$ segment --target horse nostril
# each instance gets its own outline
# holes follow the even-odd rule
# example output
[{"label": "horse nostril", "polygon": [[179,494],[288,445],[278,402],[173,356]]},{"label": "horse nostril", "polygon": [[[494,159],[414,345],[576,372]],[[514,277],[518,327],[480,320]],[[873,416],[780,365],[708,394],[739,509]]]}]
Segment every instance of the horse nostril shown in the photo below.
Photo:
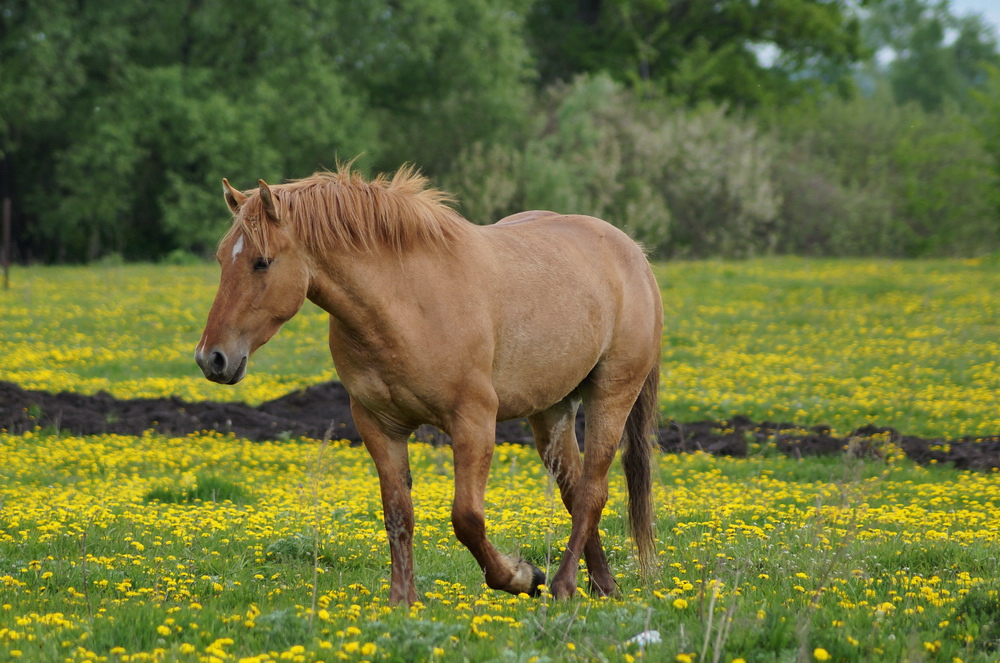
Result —
[{"label": "horse nostril", "polygon": [[224,372],[227,366],[227,361],[225,355],[218,351],[214,351],[210,357],[211,367],[216,374],[220,374]]}]

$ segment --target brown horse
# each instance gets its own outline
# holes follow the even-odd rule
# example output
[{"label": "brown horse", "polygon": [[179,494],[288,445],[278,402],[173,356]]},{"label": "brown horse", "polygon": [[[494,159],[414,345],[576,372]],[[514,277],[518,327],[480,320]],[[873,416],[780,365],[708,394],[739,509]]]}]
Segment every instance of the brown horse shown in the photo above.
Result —
[{"label": "brown horse", "polygon": [[[621,441],[628,494],[630,527],[644,575],[654,556],[651,497],[650,429],[656,415],[662,311],[659,289],[641,248],[624,233],[600,219],[538,211],[520,213],[489,226],[474,226],[446,205],[450,200],[411,168],[367,181],[346,167],[289,183],[240,192],[223,180],[225,197],[235,219],[220,245],[221,283],[194,357],[209,380],[232,385],[244,378],[249,357],[310,299],[330,314],[329,343],[337,373],[351,396],[352,414],[378,472],[391,557],[391,602],[416,602],[412,553],[413,518],[407,440],[417,426],[428,422],[451,435],[456,478],[452,520],[456,536],[475,555],[490,588],[535,595],[546,576],[532,564],[499,552],[486,537],[484,494],[493,451],[496,421],[525,416],[530,422],[539,454],[556,479],[573,523],[566,551],[549,589],[561,599],[575,593],[581,552],[586,560],[593,590],[607,595],[617,590],[600,541],[598,523],[608,495],[607,474]],[[582,401],[588,428],[582,461],[575,435],[574,418]]]}]

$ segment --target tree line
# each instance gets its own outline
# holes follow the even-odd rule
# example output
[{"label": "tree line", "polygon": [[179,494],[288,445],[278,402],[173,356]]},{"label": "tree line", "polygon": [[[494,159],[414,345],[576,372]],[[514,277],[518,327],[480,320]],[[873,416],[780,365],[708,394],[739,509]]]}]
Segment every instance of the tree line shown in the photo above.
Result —
[{"label": "tree line", "polygon": [[248,189],[261,177],[274,182],[306,175],[359,155],[358,166],[375,172],[413,162],[459,199],[460,212],[479,223],[530,207],[595,214],[624,227],[661,257],[742,256],[776,252],[816,255],[974,255],[1000,248],[1000,63],[996,35],[977,16],[956,16],[947,0],[719,0],[200,0],[187,3],[71,0],[0,0],[0,195],[13,201],[14,258],[25,261],[182,260],[211,253],[228,220],[219,198],[221,176]]}]

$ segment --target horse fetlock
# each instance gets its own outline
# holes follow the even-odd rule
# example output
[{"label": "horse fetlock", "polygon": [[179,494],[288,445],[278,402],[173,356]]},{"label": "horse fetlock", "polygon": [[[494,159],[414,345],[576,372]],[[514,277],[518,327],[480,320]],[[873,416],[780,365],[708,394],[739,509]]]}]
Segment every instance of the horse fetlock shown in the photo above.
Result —
[{"label": "horse fetlock", "polygon": [[538,568],[529,562],[522,559],[515,559],[503,554],[506,568],[497,573],[486,572],[486,584],[493,589],[501,590],[515,595],[523,593],[536,597],[540,592],[539,587],[545,583],[545,574]]}]

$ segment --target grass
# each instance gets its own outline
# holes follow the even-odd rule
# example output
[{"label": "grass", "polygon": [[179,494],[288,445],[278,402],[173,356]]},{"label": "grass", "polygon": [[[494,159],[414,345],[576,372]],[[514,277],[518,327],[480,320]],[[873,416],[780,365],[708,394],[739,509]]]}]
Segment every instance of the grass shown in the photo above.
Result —
[{"label": "grass", "polygon": [[[408,610],[388,607],[388,556],[375,471],[363,449],[308,441],[255,444],[220,435],[79,438],[49,430],[16,436],[0,433],[0,661],[473,660],[862,661],[870,660],[993,661],[1000,657],[1000,531],[998,474],[975,474],[944,467],[917,467],[890,451],[883,459],[790,459],[760,449],[747,459],[662,455],[655,485],[660,571],[647,585],[638,576],[624,525],[623,484],[616,465],[602,531],[623,597],[564,602],[508,596],[487,589],[471,555],[454,540],[449,521],[453,474],[449,450],[413,444],[416,571],[421,603]],[[913,433],[951,437],[998,433],[1000,264],[974,261],[899,262],[769,259],[736,263],[675,263],[657,266],[666,305],[662,414],[684,421],[743,413],[755,418],[831,424],[841,433],[870,420]],[[0,378],[47,390],[108,391],[123,397],[174,395],[259,402],[334,376],[325,344],[325,315],[310,305],[255,357],[246,383],[231,389],[203,381],[190,359],[216,286],[214,267],[15,268],[10,292],[0,292]],[[569,533],[568,518],[532,449],[500,446],[494,456],[487,501],[489,532],[497,547],[555,569]],[[653,629],[662,639],[643,649],[629,639]]]},{"label": "grass", "polygon": [[[666,308],[661,405],[663,417],[685,421],[745,414],[755,419],[791,421],[802,425],[829,424],[840,435],[871,421],[910,433],[936,437],[983,436],[1000,432],[1000,414],[995,395],[1000,389],[1000,261],[931,261],[807,260],[784,258],[736,262],[678,262],[656,266]],[[236,400],[258,403],[336,376],[326,343],[327,315],[310,303],[252,358],[248,378],[233,388],[204,381],[192,359],[217,283],[217,268],[210,265],[166,266],[128,266],[14,268],[11,291],[0,292],[0,377],[31,388],[92,393],[102,389],[120,397],[176,395],[191,399]]]},{"label": "grass", "polygon": [[[240,660],[619,660],[642,652],[627,641],[643,631],[657,630],[663,642],[647,645],[649,660],[759,661],[812,660],[821,648],[835,660],[993,660],[1000,653],[998,556],[1000,485],[995,476],[894,462],[774,458],[726,459],[698,454],[660,457],[656,490],[660,573],[642,586],[625,534],[623,482],[616,467],[602,531],[623,595],[619,600],[584,597],[565,603],[506,595],[487,589],[471,555],[453,538],[448,520],[454,475],[447,451],[419,443],[413,447],[417,587],[423,602],[408,610],[388,607],[388,554],[374,469],[362,448],[305,441],[255,444],[215,434],[182,438],[101,436],[87,438],[0,434],[3,516],[0,520],[0,658],[7,660]],[[570,524],[532,449],[502,445],[495,454],[487,501],[490,535],[499,547],[556,568]],[[211,499],[191,490],[215,482]],[[150,497],[171,485],[170,500]]]}]

